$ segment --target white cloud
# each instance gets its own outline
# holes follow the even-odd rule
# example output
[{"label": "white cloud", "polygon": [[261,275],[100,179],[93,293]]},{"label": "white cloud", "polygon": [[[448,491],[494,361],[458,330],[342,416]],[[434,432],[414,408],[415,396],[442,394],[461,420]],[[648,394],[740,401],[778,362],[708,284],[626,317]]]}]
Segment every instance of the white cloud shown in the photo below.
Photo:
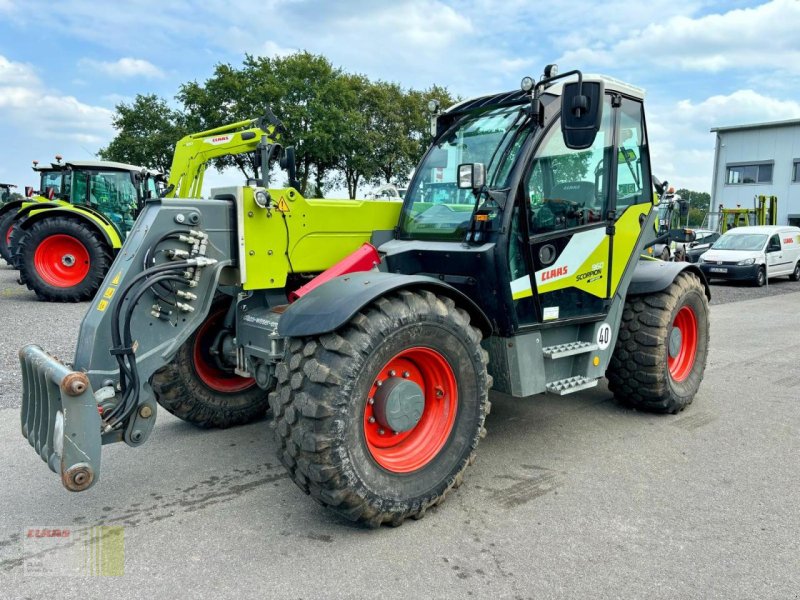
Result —
[{"label": "white cloud", "polygon": [[108,138],[112,131],[111,126],[112,112],[104,108],[84,103],[72,96],[62,95],[45,87],[30,65],[10,61],[0,54],[0,115],[7,124],[14,125],[26,135],[46,139],[78,141],[82,143],[98,144]]},{"label": "white cloud", "polygon": [[800,46],[797,42],[797,24],[800,20],[800,3],[796,0],[773,0],[759,6],[697,17],[685,14],[678,14],[665,19],[650,20],[646,26],[628,31],[625,37],[608,36],[594,41],[586,47],[567,50],[561,60],[566,64],[590,64],[603,67],[614,66],[640,66],[649,70],[655,66],[667,70],[710,72],[732,71],[740,75],[752,70],[759,72],[766,69],[800,73]]},{"label": "white cloud", "polygon": [[86,58],[79,60],[79,66],[94,69],[114,78],[130,78],[134,77],[157,78],[165,78],[165,73],[147,60],[125,57],[115,61],[102,61]]}]

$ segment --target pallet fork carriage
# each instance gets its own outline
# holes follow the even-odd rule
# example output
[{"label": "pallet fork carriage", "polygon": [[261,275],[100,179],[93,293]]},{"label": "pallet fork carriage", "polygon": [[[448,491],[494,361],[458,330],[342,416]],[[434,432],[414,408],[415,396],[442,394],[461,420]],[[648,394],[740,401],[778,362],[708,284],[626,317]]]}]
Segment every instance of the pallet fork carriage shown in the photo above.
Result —
[{"label": "pallet fork carriage", "polygon": [[[152,434],[158,406],[198,426],[230,426],[259,418],[270,408],[279,457],[295,483],[315,500],[349,519],[374,527],[420,517],[461,483],[485,430],[490,388],[519,398],[545,392],[564,395],[594,386],[605,375],[618,401],[642,410],[675,413],[690,405],[702,380],[708,348],[708,284],[693,264],[638,260],[655,235],[655,216],[642,91],[620,81],[573,71],[559,76],[551,65],[539,81],[525,77],[520,90],[467,100],[442,112],[432,105],[434,137],[401,203],[306,200],[294,189],[258,185],[215,190],[210,200],[160,199],[148,201],[83,321],[73,362],[67,367],[34,345],[20,350],[24,379],[21,431],[69,490],[84,491],[99,480],[101,445],[120,441],[137,448]],[[280,156],[281,149],[271,146],[265,156]]]}]

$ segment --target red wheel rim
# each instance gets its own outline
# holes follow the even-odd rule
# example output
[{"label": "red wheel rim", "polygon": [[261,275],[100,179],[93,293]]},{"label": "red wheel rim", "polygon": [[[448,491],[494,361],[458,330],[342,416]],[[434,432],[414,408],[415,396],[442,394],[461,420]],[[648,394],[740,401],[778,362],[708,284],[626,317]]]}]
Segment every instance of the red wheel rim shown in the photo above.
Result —
[{"label": "red wheel rim", "polygon": [[76,238],[66,234],[55,234],[46,238],[39,244],[34,253],[34,268],[41,279],[50,286],[61,288],[68,288],[80,284],[86,277],[90,269],[90,260],[88,251],[82,242]]},{"label": "red wheel rim", "polygon": [[684,306],[679,310],[674,319],[668,342],[668,368],[670,375],[674,381],[684,381],[689,375],[694,365],[697,352],[698,335],[697,320],[695,313],[689,306]]},{"label": "red wheel rim", "polygon": [[[365,410],[363,425],[367,447],[373,459],[383,468],[393,473],[408,473],[423,468],[435,458],[446,443],[454,427],[458,403],[458,394],[455,375],[448,361],[439,353],[429,348],[413,347],[397,354],[381,368],[372,384]],[[416,425],[408,431],[397,433],[387,430],[375,419],[372,401],[381,383],[392,377],[401,377],[416,383],[423,392],[424,406],[422,414]]]},{"label": "red wheel rim", "polygon": [[7,229],[5,235],[5,241],[7,246],[11,245],[10,244],[11,238],[12,233],[13,223]]},{"label": "red wheel rim", "polygon": [[192,354],[194,369],[201,381],[212,390],[223,393],[235,393],[245,391],[255,385],[255,379],[241,377],[230,371],[224,370],[219,367],[210,351],[221,328],[222,321],[227,309],[221,309],[212,313],[199,329],[195,338]]}]

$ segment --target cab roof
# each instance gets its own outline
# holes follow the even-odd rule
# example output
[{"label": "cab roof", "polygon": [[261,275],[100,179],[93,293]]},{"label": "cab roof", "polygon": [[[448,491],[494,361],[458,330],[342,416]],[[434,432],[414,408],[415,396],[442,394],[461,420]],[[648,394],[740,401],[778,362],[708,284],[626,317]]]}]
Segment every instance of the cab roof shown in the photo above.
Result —
[{"label": "cab roof", "polygon": [[746,226],[736,227],[727,231],[725,235],[752,234],[773,234],[782,231],[791,230],[793,231],[800,230],[797,226],[783,225],[763,225],[761,226]]},{"label": "cab roof", "polygon": [[34,167],[34,171],[47,171],[62,170],[68,166],[77,169],[83,169],[110,170],[132,172],[140,172],[144,170],[154,176],[163,174],[160,171],[130,164],[113,161],[80,160],[74,161],[65,161],[62,163],[52,163],[48,165]]},{"label": "cab roof", "polygon": [[[505,106],[526,103],[531,95],[519,89],[512,91],[476,97],[455,104],[448,108],[445,112],[468,110],[490,106]],[[645,90],[609,76],[600,74],[583,74],[583,81],[602,81],[606,91],[612,91],[641,100],[645,98]],[[542,93],[558,96],[562,93],[564,84],[578,80],[576,76],[559,80],[544,89]]]}]

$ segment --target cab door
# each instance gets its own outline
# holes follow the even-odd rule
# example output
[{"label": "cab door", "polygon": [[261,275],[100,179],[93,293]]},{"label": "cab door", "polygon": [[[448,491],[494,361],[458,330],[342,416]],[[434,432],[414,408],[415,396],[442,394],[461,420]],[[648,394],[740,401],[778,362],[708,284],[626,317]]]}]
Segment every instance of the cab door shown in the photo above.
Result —
[{"label": "cab door", "polygon": [[[642,229],[642,217],[652,209],[652,192],[644,117],[641,103],[612,93],[605,96],[601,126],[592,146],[584,151],[566,148],[558,121],[545,133],[525,176],[519,229],[527,238],[527,248],[509,252],[512,278],[511,287],[519,326],[571,319],[601,319],[607,314],[611,299],[618,289]],[[517,256],[526,252],[524,264]]]}]

